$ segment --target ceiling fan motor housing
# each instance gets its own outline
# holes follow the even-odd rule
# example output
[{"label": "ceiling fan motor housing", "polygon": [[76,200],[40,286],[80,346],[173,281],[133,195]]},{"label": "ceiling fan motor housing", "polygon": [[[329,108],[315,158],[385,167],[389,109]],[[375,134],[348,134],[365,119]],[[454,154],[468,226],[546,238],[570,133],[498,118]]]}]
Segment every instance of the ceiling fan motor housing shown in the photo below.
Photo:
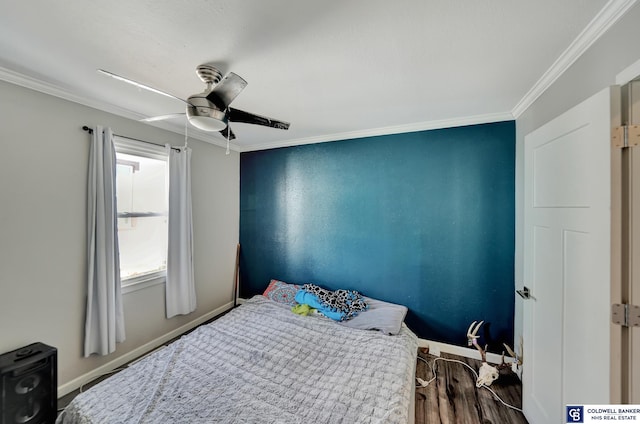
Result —
[{"label": "ceiling fan motor housing", "polygon": [[220,131],[226,128],[228,123],[227,117],[225,112],[220,110],[206,98],[207,92],[194,95],[188,98],[187,115],[189,122],[198,128],[205,131]]},{"label": "ceiling fan motor housing", "polygon": [[196,73],[202,81],[209,85],[215,85],[220,81],[222,77],[222,73],[213,65],[204,64],[200,65],[196,68]]}]

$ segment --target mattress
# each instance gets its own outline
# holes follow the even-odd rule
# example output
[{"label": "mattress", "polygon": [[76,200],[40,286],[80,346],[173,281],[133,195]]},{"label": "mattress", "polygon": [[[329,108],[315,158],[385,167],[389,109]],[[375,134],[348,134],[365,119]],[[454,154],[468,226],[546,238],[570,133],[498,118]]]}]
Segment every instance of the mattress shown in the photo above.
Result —
[{"label": "mattress", "polygon": [[59,417],[56,423],[65,424],[98,423],[345,423],[407,423],[413,421],[414,372],[417,352],[417,338],[404,324],[398,336],[389,336],[376,331],[359,330],[341,326],[325,318],[295,315],[285,306],[259,295],[213,322],[202,326],[77,396]]}]

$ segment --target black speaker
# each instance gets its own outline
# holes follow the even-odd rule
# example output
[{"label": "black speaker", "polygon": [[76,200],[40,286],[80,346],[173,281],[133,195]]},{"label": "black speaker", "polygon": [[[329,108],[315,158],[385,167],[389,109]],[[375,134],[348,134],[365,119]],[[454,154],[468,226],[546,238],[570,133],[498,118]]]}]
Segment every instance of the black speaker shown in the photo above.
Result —
[{"label": "black speaker", "polygon": [[0,374],[2,395],[0,409],[1,424],[47,424],[55,422],[57,411],[57,349],[42,343],[34,343],[22,348],[0,355]]}]

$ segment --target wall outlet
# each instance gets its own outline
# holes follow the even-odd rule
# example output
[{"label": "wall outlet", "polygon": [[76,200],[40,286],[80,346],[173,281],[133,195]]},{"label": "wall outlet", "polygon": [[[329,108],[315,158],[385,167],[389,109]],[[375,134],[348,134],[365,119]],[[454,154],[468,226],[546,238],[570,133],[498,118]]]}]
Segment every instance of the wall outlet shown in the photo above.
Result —
[{"label": "wall outlet", "polygon": [[441,356],[440,348],[439,347],[434,345],[430,345],[429,348],[429,354],[439,357]]}]

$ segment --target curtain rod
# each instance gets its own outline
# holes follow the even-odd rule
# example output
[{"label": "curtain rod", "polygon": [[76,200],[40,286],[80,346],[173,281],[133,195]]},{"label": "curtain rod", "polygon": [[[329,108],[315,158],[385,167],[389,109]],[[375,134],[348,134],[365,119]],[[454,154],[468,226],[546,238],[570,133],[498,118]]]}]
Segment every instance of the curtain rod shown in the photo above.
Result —
[{"label": "curtain rod", "polygon": [[[113,134],[116,136],[125,138],[141,142],[158,146],[163,147],[165,146],[155,143],[130,137],[116,134]],[[82,127],[82,130],[86,131],[90,134],[94,133],[93,132],[93,129],[85,125],[85,126]],[[180,153],[181,149],[176,147],[171,146],[171,149],[176,151]]]}]

